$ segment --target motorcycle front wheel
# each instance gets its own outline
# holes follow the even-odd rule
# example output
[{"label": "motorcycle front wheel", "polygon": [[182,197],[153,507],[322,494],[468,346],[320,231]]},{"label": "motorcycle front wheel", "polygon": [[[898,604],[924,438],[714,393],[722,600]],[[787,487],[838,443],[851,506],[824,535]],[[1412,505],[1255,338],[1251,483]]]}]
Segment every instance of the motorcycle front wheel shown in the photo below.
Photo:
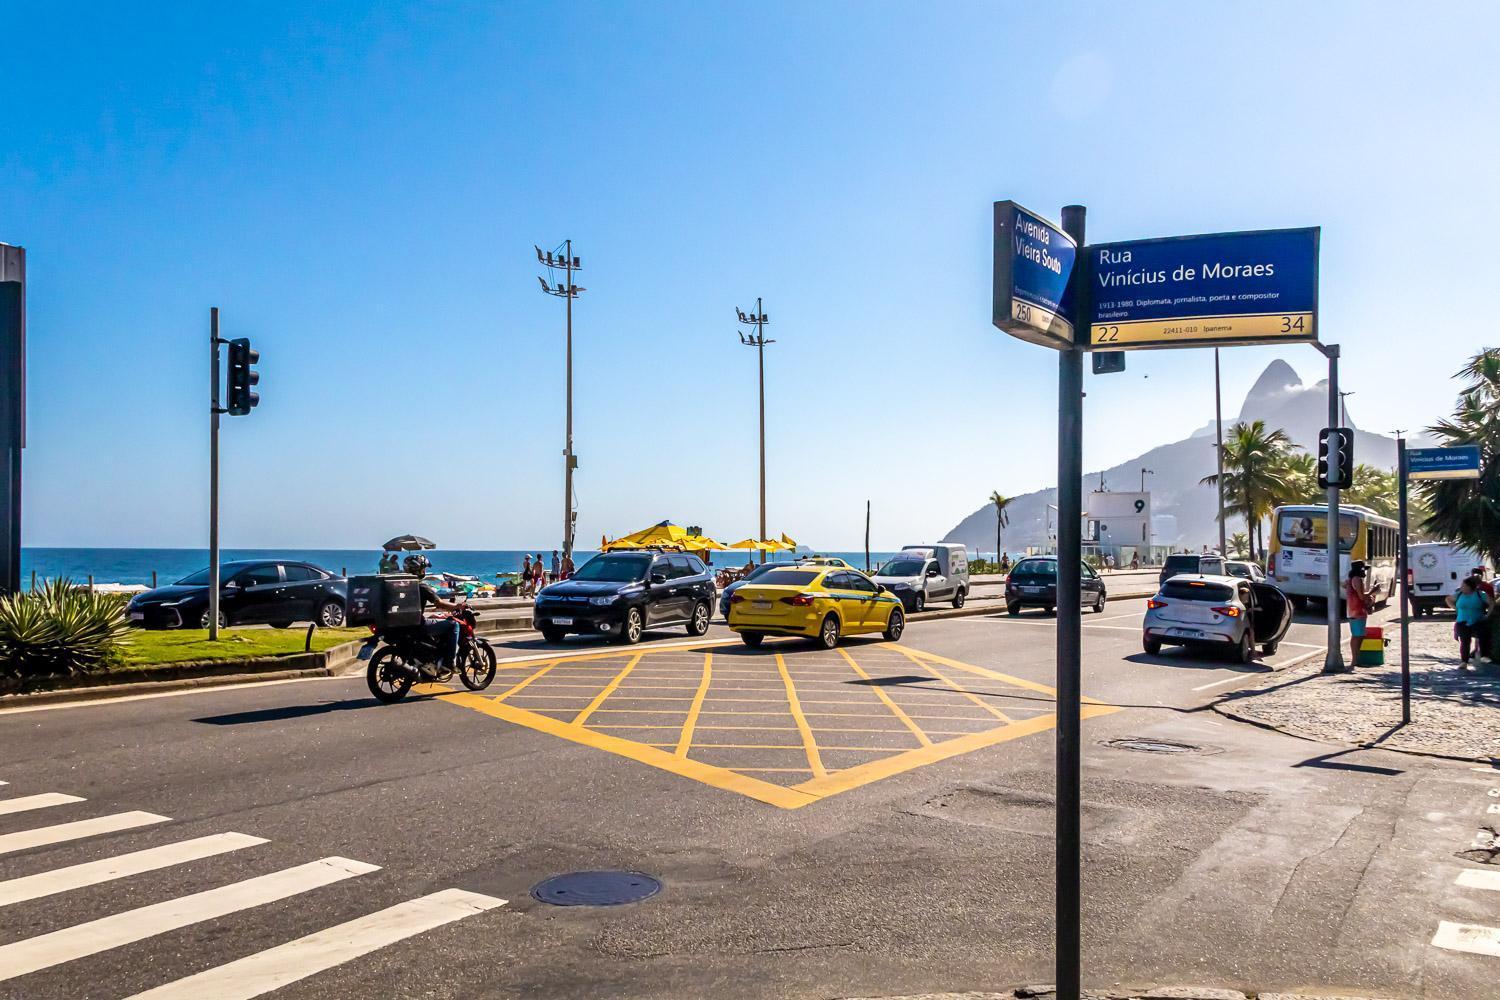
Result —
[{"label": "motorcycle front wheel", "polygon": [[392,647],[385,647],[376,652],[370,661],[367,671],[367,684],[374,697],[383,704],[391,704],[404,698],[412,686],[413,677],[410,669]]},{"label": "motorcycle front wheel", "polygon": [[466,688],[477,691],[487,688],[494,678],[496,671],[496,656],[494,650],[485,639],[475,638],[460,666],[460,677]]}]

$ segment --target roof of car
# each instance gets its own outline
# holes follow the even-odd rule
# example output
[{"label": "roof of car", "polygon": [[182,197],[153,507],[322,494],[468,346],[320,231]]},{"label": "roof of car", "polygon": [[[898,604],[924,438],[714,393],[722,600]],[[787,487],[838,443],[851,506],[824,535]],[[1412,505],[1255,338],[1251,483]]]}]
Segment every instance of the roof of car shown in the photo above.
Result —
[{"label": "roof of car", "polygon": [[1167,583],[1181,580],[1191,582],[1201,581],[1211,583],[1234,585],[1245,582],[1245,578],[1229,575],[1183,573],[1168,578]]}]

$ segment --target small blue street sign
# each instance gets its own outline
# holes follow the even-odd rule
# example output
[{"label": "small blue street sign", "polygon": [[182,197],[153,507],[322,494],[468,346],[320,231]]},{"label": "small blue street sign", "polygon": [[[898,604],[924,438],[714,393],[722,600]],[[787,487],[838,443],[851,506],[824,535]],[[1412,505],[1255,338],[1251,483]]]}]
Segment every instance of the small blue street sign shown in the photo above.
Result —
[{"label": "small blue street sign", "polygon": [[1406,451],[1408,479],[1454,479],[1479,478],[1481,458],[1479,447],[1466,445],[1442,448],[1410,449]]},{"label": "small blue street sign", "polygon": [[1074,330],[1065,296],[1077,256],[1076,242],[1056,225],[1008,200],[994,203],[993,325],[1024,340],[1061,350],[1074,345]]},{"label": "small blue street sign", "polygon": [[1089,348],[1103,350],[1315,341],[1317,334],[1319,228],[1186,236],[1093,245],[1086,248]]}]

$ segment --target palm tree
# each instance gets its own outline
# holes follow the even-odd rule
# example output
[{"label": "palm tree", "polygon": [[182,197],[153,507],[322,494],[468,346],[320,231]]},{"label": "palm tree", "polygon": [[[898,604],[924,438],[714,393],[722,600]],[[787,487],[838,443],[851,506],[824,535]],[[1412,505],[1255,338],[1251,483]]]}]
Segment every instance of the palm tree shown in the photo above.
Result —
[{"label": "palm tree", "polygon": [[1235,532],[1228,538],[1229,555],[1238,559],[1246,559],[1251,557],[1250,546],[1250,540],[1245,532]]},{"label": "palm tree", "polygon": [[1351,485],[1343,491],[1343,500],[1352,505],[1364,506],[1385,517],[1396,518],[1399,513],[1397,476],[1394,471],[1387,471],[1361,463],[1355,466]]},{"label": "palm tree", "polygon": [[993,491],[988,500],[994,505],[997,512],[997,527],[996,564],[1000,562],[1002,553],[1001,540],[1002,529],[1008,525],[1009,517],[1007,508],[1013,502],[1014,498],[1006,497],[997,491]]},{"label": "palm tree", "polygon": [[1427,480],[1418,485],[1418,495],[1431,509],[1422,527],[1441,537],[1487,555],[1493,562],[1500,562],[1500,348],[1489,348],[1476,355],[1455,377],[1467,380],[1452,416],[1427,429],[1447,445],[1478,445],[1481,457],[1480,478],[1467,480]]},{"label": "palm tree", "polygon": [[1275,499],[1275,505],[1317,503],[1323,498],[1323,492],[1317,485],[1316,459],[1311,453],[1300,449],[1286,452],[1282,464],[1282,475],[1287,487]]},{"label": "palm tree", "polygon": [[[1261,523],[1289,488],[1285,468],[1286,458],[1295,446],[1282,429],[1267,430],[1264,420],[1238,422],[1231,428],[1223,446],[1224,492],[1226,508],[1219,516],[1235,513],[1244,518],[1254,551],[1262,551],[1264,539]],[[1219,478],[1216,474],[1202,478],[1201,485],[1216,486]]]}]

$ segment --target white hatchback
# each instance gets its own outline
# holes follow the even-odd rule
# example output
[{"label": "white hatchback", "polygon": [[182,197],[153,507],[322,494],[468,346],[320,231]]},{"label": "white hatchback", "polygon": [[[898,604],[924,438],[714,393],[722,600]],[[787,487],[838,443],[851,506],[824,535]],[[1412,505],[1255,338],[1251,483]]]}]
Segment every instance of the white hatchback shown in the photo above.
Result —
[{"label": "white hatchback", "polygon": [[1146,654],[1157,655],[1165,644],[1230,651],[1237,662],[1249,662],[1257,644],[1267,656],[1273,655],[1290,625],[1292,616],[1291,604],[1284,594],[1272,585],[1226,575],[1176,575],[1167,580],[1148,604],[1143,626],[1143,647]]}]

